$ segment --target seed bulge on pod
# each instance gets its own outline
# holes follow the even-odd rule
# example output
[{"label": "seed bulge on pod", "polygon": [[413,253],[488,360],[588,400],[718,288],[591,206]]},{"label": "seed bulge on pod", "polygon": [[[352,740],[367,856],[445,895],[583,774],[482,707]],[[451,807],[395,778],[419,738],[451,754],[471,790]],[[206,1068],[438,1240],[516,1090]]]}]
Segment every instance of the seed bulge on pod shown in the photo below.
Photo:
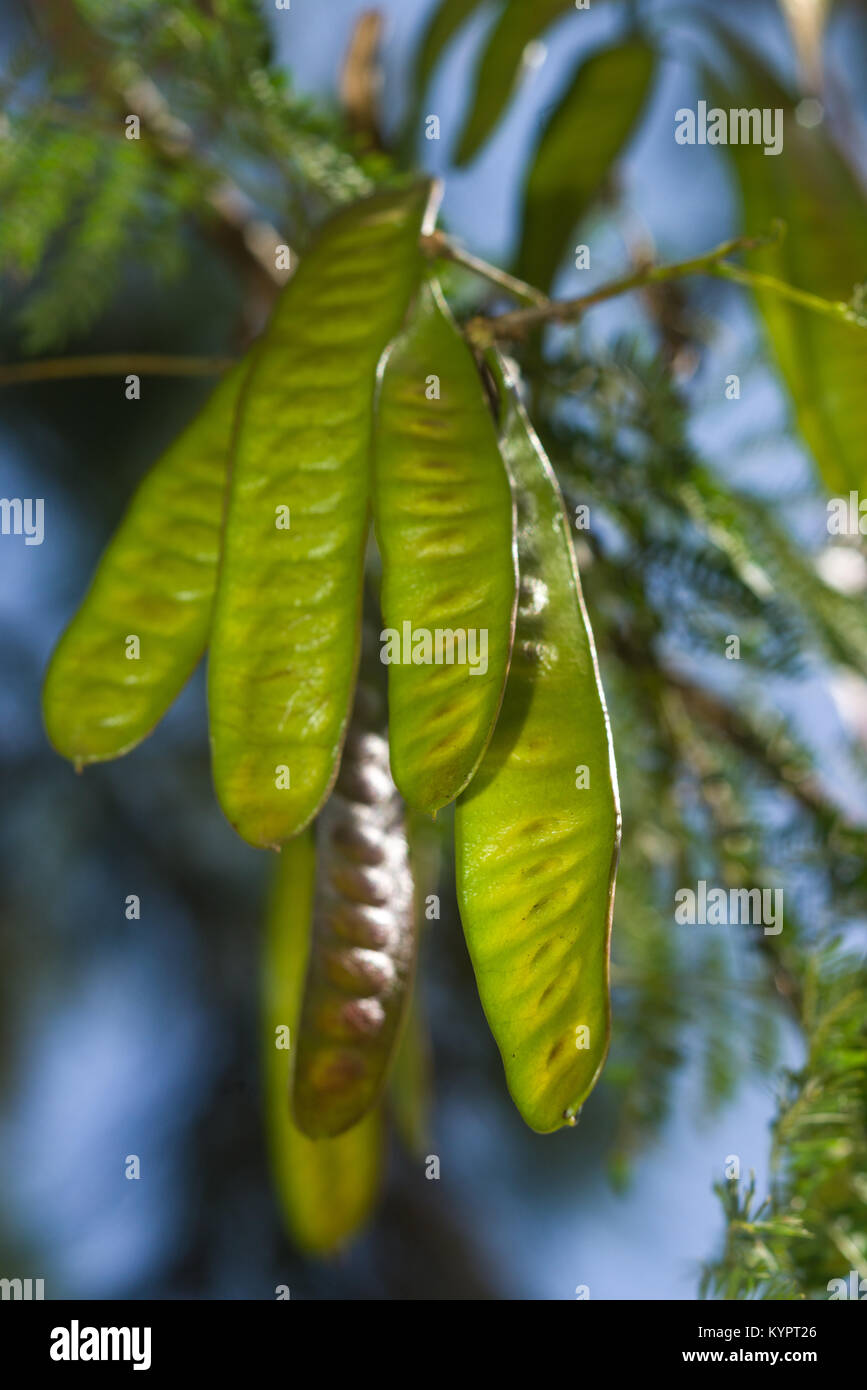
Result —
[{"label": "seed bulge on pod", "polygon": [[352,945],[373,949],[387,949],[393,946],[396,928],[392,912],[368,905],[347,901],[335,906],[331,919],[331,926],[336,935]]},{"label": "seed bulge on pod", "polygon": [[375,760],[367,746],[354,747],[348,744],[344,750],[344,760],[336,785],[336,791],[349,801],[365,806],[380,807],[387,803],[396,792],[387,767]]},{"label": "seed bulge on pod", "polygon": [[380,1092],[400,1034],[415,965],[416,935],[413,887],[402,802],[390,774],[387,737],[370,723],[380,717],[381,703],[360,686],[334,792],[317,821],[317,871],[313,916],[313,934],[294,1069],[293,1106],[297,1126],[312,1138],[336,1135],[351,1127],[370,1109]]},{"label": "seed bulge on pod", "polygon": [[330,979],[339,989],[354,993],[361,989],[369,989],[373,995],[382,995],[393,982],[395,971],[394,963],[385,951],[362,948],[347,949],[334,949],[326,955],[326,967]]},{"label": "seed bulge on pod", "polygon": [[381,833],[375,825],[366,825],[354,816],[348,816],[344,819],[336,821],[331,834],[332,843],[345,858],[353,863],[373,866],[381,864],[385,858],[387,852]]},{"label": "seed bulge on pod", "polygon": [[336,861],[331,873],[331,884],[338,895],[360,903],[382,907],[388,903],[390,895],[390,880],[385,870],[359,866],[356,864]]}]

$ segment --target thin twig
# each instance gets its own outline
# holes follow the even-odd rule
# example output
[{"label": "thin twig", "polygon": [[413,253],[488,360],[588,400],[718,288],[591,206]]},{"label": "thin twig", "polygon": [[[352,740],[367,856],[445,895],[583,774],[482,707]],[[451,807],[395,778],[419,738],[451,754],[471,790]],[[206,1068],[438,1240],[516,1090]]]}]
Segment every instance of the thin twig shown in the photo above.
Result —
[{"label": "thin twig", "polygon": [[529,306],[548,307],[551,302],[543,292],[497,267],[473,255],[455,243],[442,232],[436,231],[422,238],[422,250],[432,259],[448,260],[468,269],[522,303]]},{"label": "thin twig", "polygon": [[766,275],[746,270],[730,263],[727,258],[736,252],[759,249],[773,243],[783,234],[782,224],[777,223],[769,236],[737,238],[726,242],[699,256],[668,265],[642,267],[577,298],[562,300],[538,299],[529,307],[493,317],[477,316],[467,326],[467,335],[478,348],[485,348],[500,340],[521,338],[534,329],[549,323],[577,322],[589,308],[631,291],[696,275],[709,275],[732,280],[759,289],[772,291],[801,305],[852,325],[867,328],[867,321],[849,306],[820,298]]},{"label": "thin twig", "polygon": [[179,356],[140,353],[136,354],[110,354],[49,359],[0,366],[0,387],[42,381],[131,374],[187,377],[219,375],[234,364],[234,358]]},{"label": "thin twig", "polygon": [[707,268],[707,274],[750,287],[756,290],[766,290],[810,310],[860,328],[867,328],[867,318],[857,312],[851,305],[841,301],[831,301],[796,287],[767,274],[747,270],[724,261]]}]

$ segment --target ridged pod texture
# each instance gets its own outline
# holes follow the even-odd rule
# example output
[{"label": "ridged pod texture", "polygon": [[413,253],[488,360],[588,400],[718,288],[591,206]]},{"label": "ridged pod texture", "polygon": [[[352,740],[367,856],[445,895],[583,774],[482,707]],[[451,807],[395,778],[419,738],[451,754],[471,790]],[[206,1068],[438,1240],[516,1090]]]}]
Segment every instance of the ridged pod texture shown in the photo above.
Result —
[{"label": "ridged pod texture", "polygon": [[[217,576],[232,424],[248,361],[235,367],[213,392],[203,408],[145,477],[101,560],[88,593],[57,646],[47,672],[43,694],[44,720],[49,737],[56,750],[79,765],[117,757],[135,747],[154,727],[177,696],[203,654],[207,641]],[[138,638],[137,651],[129,639]]]},{"label": "ridged pod texture", "polygon": [[417,941],[413,880],[401,801],[390,775],[387,740],[383,731],[383,700],[371,685],[360,684],[336,787],[317,822],[317,877],[313,916],[313,938],[294,1075],[293,1108],[298,1126],[311,1137],[340,1134],[370,1110],[380,1093],[399,1042],[412,989]]},{"label": "ridged pod texture", "polygon": [[357,662],[362,566],[368,527],[370,449],[376,369],[383,349],[400,328],[422,273],[419,238],[431,188],[425,183],[405,192],[380,194],[345,209],[327,223],[284,292],[253,362],[239,410],[209,665],[209,699],[213,769],[218,798],[231,824],[254,846],[276,846],[295,835],[317,812],[332,785],[348,717]]},{"label": "ridged pod texture", "polygon": [[456,873],[460,912],[482,1004],[503,1060],[510,1092],[525,1121],[536,1131],[549,1132],[571,1122],[599,1075],[609,1040],[609,946],[620,817],[608,721],[561,495],[554,475],[497,358],[491,360],[506,400],[502,446],[518,494],[518,542],[521,583],[514,654],[500,717],[482,766],[455,809]]},{"label": "ridged pod texture", "polygon": [[[289,1101],[290,1064],[297,1041],[297,1026],[309,949],[315,870],[314,834],[309,829],[283,849],[274,878],[268,917],[265,958],[264,1045],[267,1132],[274,1179],[290,1236],[300,1249],[314,1255],[330,1255],[345,1244],[365,1221],[376,1199],[380,1180],[382,1144],[382,1113],[375,1109],[356,1126],[337,1138],[314,1142],[301,1133],[291,1119]],[[279,1030],[289,1027],[290,1050],[275,1046]]]},{"label": "ridged pod texture", "polygon": [[513,501],[492,418],[475,362],[436,285],[425,285],[403,335],[394,343],[385,362],[378,404],[374,462],[374,517],[382,564],[383,660],[387,660],[391,764],[396,783],[409,806],[432,813],[451,802],[470,780],[484,753],[500,707],[511,650],[517,592]]}]

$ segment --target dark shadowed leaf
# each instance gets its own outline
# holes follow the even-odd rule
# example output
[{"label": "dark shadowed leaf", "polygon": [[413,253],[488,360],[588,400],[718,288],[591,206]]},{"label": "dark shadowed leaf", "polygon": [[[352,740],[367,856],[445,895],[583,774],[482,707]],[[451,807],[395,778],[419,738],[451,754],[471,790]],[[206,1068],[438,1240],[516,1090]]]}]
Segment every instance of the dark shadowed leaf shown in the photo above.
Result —
[{"label": "dark shadowed leaf", "polygon": [[566,13],[572,13],[577,24],[582,17],[575,9],[574,0],[509,0],[493,28],[482,54],[474,80],[474,96],[462,131],[454,161],[460,166],[470,162],[491,135],[505,112],[521,74],[527,45],[537,39],[551,23]]},{"label": "dark shadowed leaf", "polygon": [[512,497],[493,422],[475,362],[436,285],[424,288],[404,333],[395,341],[385,364],[378,407],[374,455],[374,517],[383,566],[381,597],[388,665],[391,760],[396,783],[409,806],[432,813],[451,802],[469,781],[488,743],[502,697],[511,649],[517,586],[514,547]]},{"label": "dark shadowed leaf", "polygon": [[397,1049],[407,1014],[415,969],[418,929],[403,806],[389,772],[388,742],[385,730],[385,698],[371,681],[360,683],[336,787],[317,822],[317,872],[313,911],[313,933],[293,1080],[293,1111],[298,1126],[312,1138],[341,1134],[358,1122],[378,1100]]},{"label": "dark shadowed leaf", "polygon": [[421,101],[434,70],[441,56],[451,40],[463,25],[487,0],[442,0],[434,8],[416,54],[413,88],[416,93],[417,103]]},{"label": "dark shadowed leaf", "polygon": [[649,92],[654,70],[654,51],[639,38],[596,53],[582,65],[545,128],[527,178],[524,197],[523,222],[517,269],[519,275],[547,292],[567,252],[575,228],[601,190],[635,128]]}]

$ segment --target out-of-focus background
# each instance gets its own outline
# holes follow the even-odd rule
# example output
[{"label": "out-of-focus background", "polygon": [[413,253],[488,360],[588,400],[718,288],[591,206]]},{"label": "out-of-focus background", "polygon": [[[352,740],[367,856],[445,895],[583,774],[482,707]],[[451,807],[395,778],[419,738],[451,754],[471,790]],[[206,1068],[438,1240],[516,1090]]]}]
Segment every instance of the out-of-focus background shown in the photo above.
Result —
[{"label": "out-of-focus background", "polygon": [[[120,376],[0,385],[0,495],[45,499],[44,544],[0,536],[0,761],[2,765],[0,1039],[0,1275],[45,1278],[47,1297],[271,1298],[282,1283],[297,1297],[570,1299],[585,1284],[594,1299],[695,1299],[704,1265],[731,1247],[719,1185],[737,1157],[743,1182],[793,1198],[784,1133],[771,1171],[771,1129],[816,1044],[790,981],[833,947],[863,958],[864,695],[854,613],[867,571],[859,543],[829,548],[825,484],[798,427],[749,291],[705,279],[665,305],[618,298],[551,349],[566,405],[539,392],[540,419],[571,504],[590,499],[599,519],[595,540],[581,541],[624,783],[624,888],[615,919],[615,1008],[612,1059],[577,1128],[543,1138],[527,1130],[510,1102],[463,945],[447,852],[441,876],[442,918],[426,931],[419,989],[432,1035],[434,1095],[428,1153],[440,1156],[441,1179],[393,1142],[382,1204],[371,1226],[339,1259],[306,1262],[288,1242],[270,1182],[263,1136],[259,996],[267,858],[242,845],[218,812],[210,782],[202,671],[151,739],[124,760],[75,774],[48,746],[40,718],[40,685],[48,657],[137,481],[206,395],[209,381],[143,376],[140,401],[126,401]],[[323,153],[340,122],[339,75],[356,22],[369,5],[349,0],[252,5],[272,36],[271,70],[291,73],[291,136],[269,164],[266,113],[281,122],[280,102],[234,111],[231,72],[216,62],[209,89],[207,48],[220,4],[67,6],[117,52],[155,9],[166,32],[149,75],[191,125],[214,168],[226,169],[290,240],[337,198],[411,158],[444,179],[443,224],[474,253],[508,266],[520,237],[522,184],[542,129],[582,57],[611,43],[637,15],[661,54],[652,96],[577,240],[592,245],[591,270],[560,269],[555,292],[574,295],[625,272],[642,251],[675,262],[748,230],[734,168],[725,150],[675,144],[674,111],[714,97],[701,65],[714,51],[715,4],[594,2],[580,13],[561,6],[525,52],[521,85],[488,143],[464,169],[453,156],[479,58],[502,7],[479,3],[443,50],[424,95],[413,83],[419,47],[437,3],[382,0],[385,156],[346,136],[334,172]],[[61,23],[46,37],[32,6],[1,0],[0,54],[7,117],[0,117],[0,353],[5,363],[95,353],[234,354],[260,316],[254,275],[200,218],[202,171],[123,172],[93,180],[100,153],[75,136],[103,137],[106,110],[81,75],[95,59]],[[802,933],[788,958],[771,961],[746,929],[675,927],[672,888],[713,870],[740,836],[786,891]],[[863,153],[867,27],[861,5],[836,5],[823,46],[839,136]],[[820,101],[801,69],[782,5],[752,2],[726,5],[724,20],[799,101]],[[675,710],[634,694],[664,668],[745,722],[706,738],[717,762],[687,761]],[[742,532],[721,506],[700,535],[722,541],[711,564],[666,489],[693,461],[744,503]],[[815,1238],[818,1266],[844,1274],[867,1254],[856,1196],[847,1192]],[[742,538],[768,546],[771,525],[786,535],[801,569],[771,571]],[[735,814],[715,823],[698,793],[730,780]],[[447,283],[460,311],[487,291],[457,271]],[[415,103],[442,123],[439,142],[404,124]],[[830,598],[817,614],[801,588],[809,564]],[[743,669],[723,660],[723,637],[744,633]],[[573,150],[577,168],[600,137],[590,124]],[[125,919],[127,895],[141,897],[141,920]],[[140,1156],[141,1180],[125,1178],[126,1157]],[[736,403],[723,390],[731,372],[742,382]],[[303,158],[292,140],[306,128],[312,147]],[[11,156],[21,126],[33,148]],[[81,251],[83,220],[101,229]],[[771,598],[748,567],[771,575]],[[186,87],[177,54],[191,53]]]}]

